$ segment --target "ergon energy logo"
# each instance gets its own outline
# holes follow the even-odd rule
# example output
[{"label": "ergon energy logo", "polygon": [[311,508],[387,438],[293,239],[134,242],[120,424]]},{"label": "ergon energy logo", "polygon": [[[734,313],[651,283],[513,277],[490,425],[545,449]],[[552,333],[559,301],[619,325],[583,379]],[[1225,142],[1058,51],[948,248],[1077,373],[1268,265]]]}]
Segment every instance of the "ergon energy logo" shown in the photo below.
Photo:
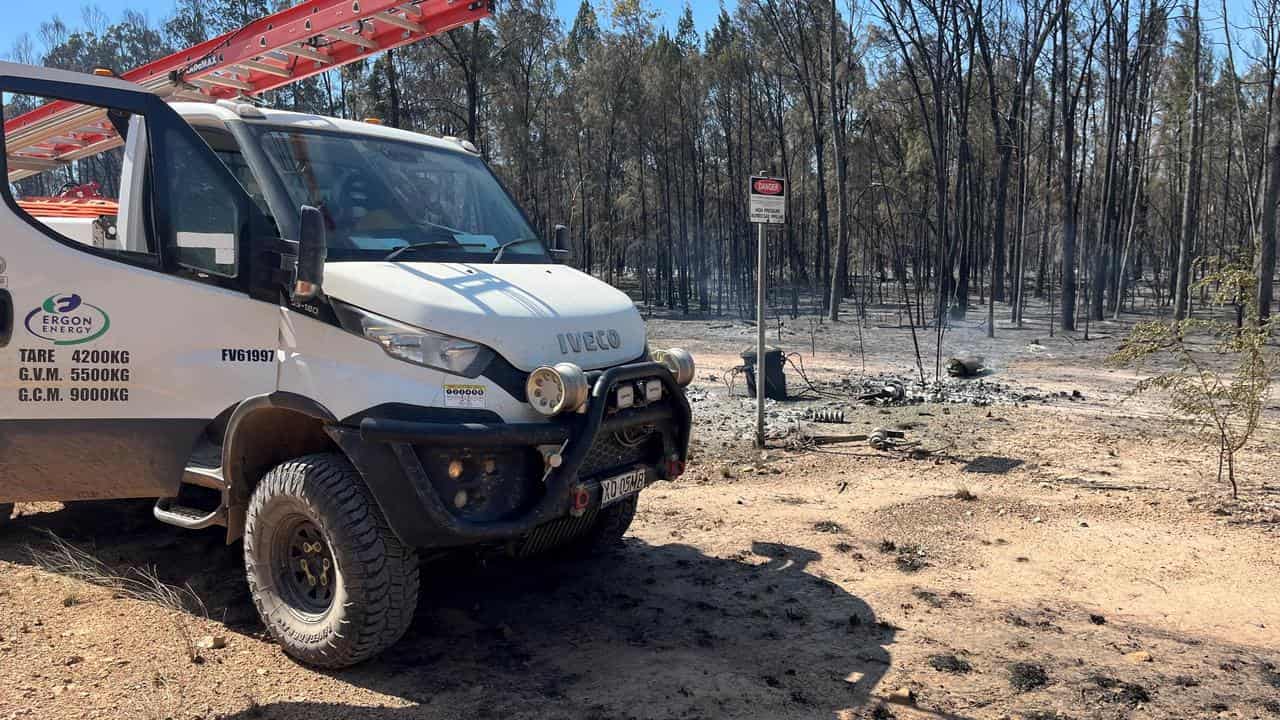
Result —
[{"label": "ergon energy logo", "polygon": [[25,327],[32,335],[60,346],[77,345],[90,342],[104,336],[110,328],[110,319],[106,312],[94,305],[84,302],[82,297],[75,293],[53,294],[26,316]]}]

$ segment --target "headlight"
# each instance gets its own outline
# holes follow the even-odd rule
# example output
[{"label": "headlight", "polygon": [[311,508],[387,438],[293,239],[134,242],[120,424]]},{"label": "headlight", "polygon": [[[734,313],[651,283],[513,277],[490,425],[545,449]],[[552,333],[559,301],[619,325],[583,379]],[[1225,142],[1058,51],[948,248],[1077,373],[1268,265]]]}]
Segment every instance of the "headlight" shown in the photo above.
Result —
[{"label": "headlight", "polygon": [[652,360],[665,366],[672,374],[679,386],[687,386],[694,380],[696,367],[693,357],[688,351],[677,348],[654,351],[651,356]]},{"label": "headlight", "polygon": [[526,391],[528,402],[538,412],[548,417],[567,412],[575,412],[586,404],[590,389],[585,373],[576,365],[569,363],[562,363],[552,367],[540,367],[531,373],[526,384]]},{"label": "headlight", "polygon": [[353,331],[357,329],[364,337],[377,343],[389,356],[411,363],[466,377],[479,377],[492,358],[493,352],[489,348],[474,342],[417,328],[347,305],[334,304],[340,308],[344,326]]}]

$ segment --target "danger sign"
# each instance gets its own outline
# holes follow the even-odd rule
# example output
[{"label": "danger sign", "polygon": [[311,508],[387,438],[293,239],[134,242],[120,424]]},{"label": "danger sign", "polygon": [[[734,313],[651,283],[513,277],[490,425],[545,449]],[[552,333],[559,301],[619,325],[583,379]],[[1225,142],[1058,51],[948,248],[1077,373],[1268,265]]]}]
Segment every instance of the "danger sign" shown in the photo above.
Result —
[{"label": "danger sign", "polygon": [[749,205],[750,221],[754,223],[767,224],[786,224],[786,180],[782,179],[765,177],[752,177],[750,181],[750,200]]}]

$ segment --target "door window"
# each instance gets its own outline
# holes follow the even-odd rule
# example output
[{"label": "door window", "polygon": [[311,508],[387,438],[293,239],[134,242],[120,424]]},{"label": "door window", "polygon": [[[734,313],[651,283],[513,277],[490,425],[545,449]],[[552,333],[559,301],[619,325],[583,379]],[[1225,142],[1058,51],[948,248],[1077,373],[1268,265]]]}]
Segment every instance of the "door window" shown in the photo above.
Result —
[{"label": "door window", "polygon": [[26,95],[8,95],[4,104],[5,167],[10,197],[28,220],[65,241],[140,262],[155,261],[159,252],[145,212],[146,172],[137,172],[132,157],[146,157],[146,123],[144,117],[125,111],[67,103],[59,104],[61,121],[44,119],[40,114],[50,107],[50,99]]},{"label": "door window", "polygon": [[189,143],[175,143],[167,159],[171,170],[167,175],[166,198],[175,235],[175,253],[178,264],[193,271],[225,277],[235,277],[237,273],[237,231],[242,225],[241,206],[226,190],[226,170],[214,154]]},{"label": "door window", "polygon": [[[171,122],[164,129],[137,113],[28,95],[5,94],[4,155],[8,199],[23,218],[60,241],[135,264],[181,270],[199,277],[236,278],[239,271],[239,237],[246,220],[239,196],[229,191],[227,172],[214,154],[192,137],[172,137],[157,143],[156,132],[176,134]],[[164,173],[154,173],[156,161],[164,162]]]}]

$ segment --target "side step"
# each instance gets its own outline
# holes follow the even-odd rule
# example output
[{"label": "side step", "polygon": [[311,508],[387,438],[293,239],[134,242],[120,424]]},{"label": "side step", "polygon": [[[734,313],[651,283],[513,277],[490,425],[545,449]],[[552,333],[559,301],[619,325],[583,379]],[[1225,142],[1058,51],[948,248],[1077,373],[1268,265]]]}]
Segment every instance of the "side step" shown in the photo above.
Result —
[{"label": "side step", "polygon": [[200,510],[174,505],[176,498],[162,498],[157,501],[153,511],[154,517],[159,521],[185,529],[192,530],[203,529],[217,525],[225,525],[226,512],[224,507],[220,507],[212,512],[206,513]]},{"label": "side step", "polygon": [[181,483],[220,492],[219,507],[211,511],[178,505],[178,498],[160,498],[155,505],[152,513],[156,519],[167,524],[190,530],[197,530],[219,525],[225,526],[227,519],[225,485],[220,468],[209,468],[196,465],[187,468]]}]

